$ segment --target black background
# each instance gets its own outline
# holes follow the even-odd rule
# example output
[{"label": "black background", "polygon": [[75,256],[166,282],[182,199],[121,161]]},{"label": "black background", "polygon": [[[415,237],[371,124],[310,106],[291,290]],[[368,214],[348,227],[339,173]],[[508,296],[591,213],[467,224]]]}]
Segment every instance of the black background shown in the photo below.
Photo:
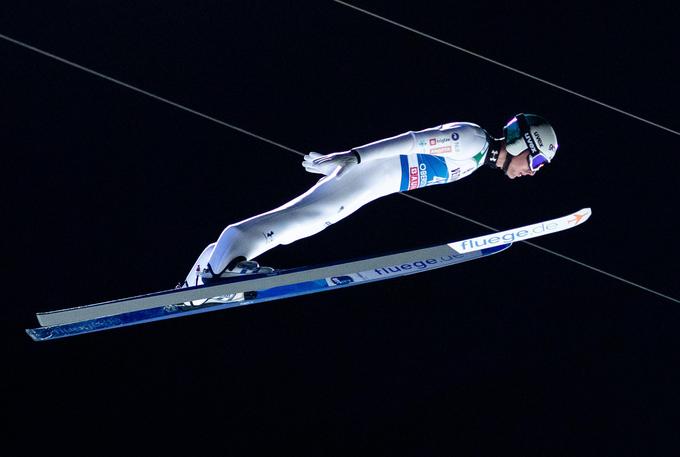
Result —
[{"label": "black background", "polygon": [[[297,155],[4,41],[0,41],[0,104],[5,268],[2,395],[10,425],[3,431],[25,447],[70,449],[181,451],[195,455],[212,448],[221,453],[294,452],[395,455],[505,454],[516,455],[672,455],[678,452],[680,310],[678,304],[524,245],[481,261],[393,281],[39,344],[31,341],[22,330],[36,325],[33,313],[169,288],[184,277],[198,253],[229,224],[276,207],[311,187],[318,177],[305,174]],[[671,296],[680,297],[677,269],[677,136],[419,36],[332,1],[298,2],[6,2],[0,17],[0,32],[299,151],[335,152],[392,135],[454,121],[474,121],[496,135],[515,112],[541,113],[556,126],[561,150],[555,162],[533,178],[511,181],[488,169],[456,184],[415,191],[415,196],[501,229],[559,216],[586,206],[594,208],[591,220],[578,229],[539,240],[538,244]],[[678,6],[662,2],[602,5],[513,2],[504,7],[484,3],[355,1],[356,5],[678,131]],[[258,259],[264,265],[288,267],[420,247],[482,234],[487,230],[395,194],[375,202],[317,236],[271,251]]]}]

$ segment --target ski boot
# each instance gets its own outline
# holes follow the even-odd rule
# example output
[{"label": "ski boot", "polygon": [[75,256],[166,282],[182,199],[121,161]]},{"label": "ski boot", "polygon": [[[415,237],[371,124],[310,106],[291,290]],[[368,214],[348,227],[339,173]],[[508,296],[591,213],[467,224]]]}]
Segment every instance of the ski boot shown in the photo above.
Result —
[{"label": "ski boot", "polygon": [[[228,267],[223,273],[216,275],[209,266],[200,273],[201,281],[204,285],[214,284],[222,279],[245,275],[260,274],[269,274],[275,271],[273,268],[260,266],[256,261],[252,260],[248,261],[243,257],[238,257],[232,261],[230,265],[235,264],[230,268]],[[207,304],[222,304],[243,301],[247,299],[251,299],[256,296],[256,292],[241,292],[214,297],[204,300],[199,300],[192,302],[187,302],[194,306],[201,306]]]},{"label": "ski boot", "polygon": [[220,275],[214,273],[210,265],[203,269],[200,275],[203,284],[208,285],[213,284],[221,279],[235,277],[243,275],[256,274],[266,274],[273,273],[274,269],[270,267],[261,267],[257,261],[251,260],[246,260],[245,257],[236,257]]}]

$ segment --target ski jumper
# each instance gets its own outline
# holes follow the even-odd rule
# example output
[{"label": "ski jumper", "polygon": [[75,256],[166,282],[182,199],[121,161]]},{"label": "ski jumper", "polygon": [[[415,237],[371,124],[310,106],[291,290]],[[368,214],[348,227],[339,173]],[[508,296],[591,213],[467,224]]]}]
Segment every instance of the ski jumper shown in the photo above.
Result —
[{"label": "ski jumper", "polygon": [[217,241],[207,246],[196,261],[186,279],[188,286],[201,285],[197,271],[209,265],[216,274],[222,273],[234,258],[243,257],[250,260],[281,244],[289,244],[295,241],[315,234],[350,215],[369,202],[392,193],[408,191],[428,186],[449,183],[468,176],[484,164],[493,140],[480,126],[469,123],[449,123],[441,126],[414,132],[409,132],[352,149],[359,155],[360,161],[339,179],[334,172],[321,179],[308,191],[289,202],[273,210],[230,225],[224,229]]}]

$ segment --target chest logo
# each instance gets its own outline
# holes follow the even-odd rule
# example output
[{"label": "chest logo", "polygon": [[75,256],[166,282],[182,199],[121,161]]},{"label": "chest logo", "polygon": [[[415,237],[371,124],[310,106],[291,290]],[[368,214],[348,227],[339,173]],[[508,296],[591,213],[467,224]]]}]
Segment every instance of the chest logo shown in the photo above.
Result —
[{"label": "chest logo", "polygon": [[446,146],[442,147],[439,147],[430,149],[430,153],[433,154],[442,154],[449,153],[452,151],[452,147],[450,146]]}]

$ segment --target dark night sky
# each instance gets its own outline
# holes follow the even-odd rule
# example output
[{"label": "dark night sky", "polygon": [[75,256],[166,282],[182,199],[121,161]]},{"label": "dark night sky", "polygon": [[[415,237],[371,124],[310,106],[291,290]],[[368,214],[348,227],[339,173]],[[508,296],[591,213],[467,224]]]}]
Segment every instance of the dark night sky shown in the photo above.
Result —
[{"label": "dark night sky", "polygon": [[[183,278],[196,256],[227,225],[278,206],[309,188],[318,179],[304,172],[295,154],[0,40],[0,78],[6,259],[2,390],[12,436],[51,436],[44,440],[19,439],[22,445],[84,447],[83,439],[123,450],[138,436],[150,451],[217,447],[227,452],[305,449],[320,453],[413,455],[490,454],[494,448],[510,455],[672,455],[678,453],[680,312],[677,304],[522,244],[491,258],[394,281],[39,344],[31,342],[22,329],[36,325],[33,313],[165,289]],[[458,183],[415,191],[417,197],[504,230],[591,206],[592,219],[578,229],[538,240],[538,244],[676,298],[680,296],[675,259],[678,253],[676,135],[518,75],[333,2],[32,2],[6,1],[0,15],[0,32],[299,151],[335,152],[403,132],[455,121],[476,122],[494,134],[517,112],[541,113],[555,125],[560,141],[559,158],[536,177],[512,182],[487,168]],[[513,2],[502,8],[489,3],[352,1],[356,5],[679,131],[678,7],[664,2],[617,4],[616,8]],[[289,267],[427,246],[483,234],[484,229],[395,194],[374,203],[317,236],[267,253],[259,259],[265,265]]]}]

